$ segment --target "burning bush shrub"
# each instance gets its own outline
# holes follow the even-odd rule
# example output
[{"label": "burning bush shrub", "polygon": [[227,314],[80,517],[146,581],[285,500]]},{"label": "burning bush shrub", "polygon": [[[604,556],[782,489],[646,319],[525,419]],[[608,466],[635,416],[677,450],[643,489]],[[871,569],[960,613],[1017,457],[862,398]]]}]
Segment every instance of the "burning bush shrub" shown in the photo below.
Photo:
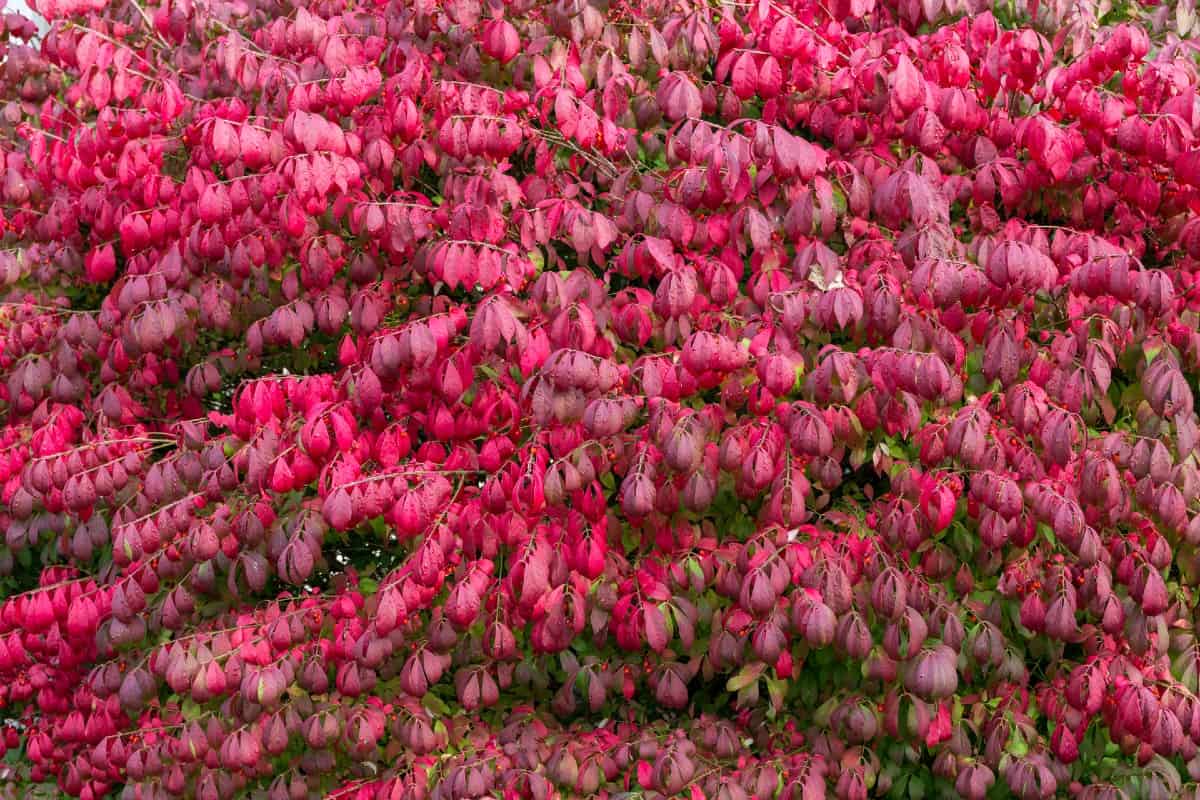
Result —
[{"label": "burning bush shrub", "polygon": [[8,794],[152,798],[782,797],[1153,798],[1195,796],[1200,770],[1200,649],[1194,612],[1200,580],[1200,444],[1195,397],[1200,358],[1200,118],[1192,4],[849,0],[623,2],[33,0],[50,27],[4,16],[0,348],[0,487],[0,701]]}]

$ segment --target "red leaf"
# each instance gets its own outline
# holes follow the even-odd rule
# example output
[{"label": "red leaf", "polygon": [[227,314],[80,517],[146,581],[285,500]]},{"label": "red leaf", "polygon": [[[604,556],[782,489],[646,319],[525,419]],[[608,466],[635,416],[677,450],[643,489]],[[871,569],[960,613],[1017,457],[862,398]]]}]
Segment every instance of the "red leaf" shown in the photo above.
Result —
[{"label": "red leaf", "polygon": [[950,706],[949,702],[944,701],[939,704],[937,713],[930,722],[925,738],[926,745],[932,747],[950,738],[952,732]]},{"label": "red leaf", "polygon": [[734,63],[731,73],[731,85],[735,94],[742,100],[747,100],[755,95],[758,85],[758,70],[754,55],[748,51],[742,53]]},{"label": "red leaf", "polygon": [[920,74],[907,55],[901,55],[897,62],[897,66],[890,76],[889,83],[892,99],[901,115],[907,115],[911,113],[921,104],[924,92],[924,82]]},{"label": "red leaf", "polygon": [[665,616],[657,604],[651,603],[645,603],[642,608],[645,630],[646,642],[655,653],[662,653],[666,648],[669,638]]}]

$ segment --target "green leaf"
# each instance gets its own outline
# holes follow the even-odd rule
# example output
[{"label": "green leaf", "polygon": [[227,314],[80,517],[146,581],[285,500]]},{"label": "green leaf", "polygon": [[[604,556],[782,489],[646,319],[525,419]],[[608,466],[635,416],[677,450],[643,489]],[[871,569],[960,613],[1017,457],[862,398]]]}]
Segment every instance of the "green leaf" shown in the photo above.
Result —
[{"label": "green leaf", "polygon": [[745,538],[753,534],[756,530],[756,526],[751,516],[746,514],[739,513],[730,523],[731,531],[739,538]]},{"label": "green leaf", "polygon": [[1051,546],[1057,546],[1057,539],[1050,527],[1044,523],[1038,523],[1036,528],[1039,534],[1049,542]]},{"label": "green leaf", "polygon": [[824,701],[813,713],[813,718],[819,725],[824,726],[828,724],[831,717],[834,712],[842,702],[841,698],[837,696],[833,696]]},{"label": "green leaf", "polygon": [[737,692],[755,683],[765,670],[766,665],[761,662],[754,662],[754,663],[746,665],[737,673],[728,679],[727,684],[727,690],[733,692]]},{"label": "green leaf", "polygon": [[193,721],[197,719],[204,713],[202,708],[193,700],[189,697],[184,699],[182,703],[181,710],[184,719],[188,721]]},{"label": "green leaf", "polygon": [[787,682],[781,679],[775,679],[767,677],[766,681],[768,694],[771,704],[769,711],[771,717],[783,710],[784,703],[787,691]]},{"label": "green leaf", "polygon": [[527,257],[534,266],[536,274],[540,274],[543,270],[545,266],[545,258],[539,249],[535,248],[527,253]]},{"label": "green leaf", "polygon": [[1017,758],[1021,758],[1028,754],[1029,750],[1028,744],[1021,734],[1019,729],[1014,727],[1011,735],[1005,749],[1010,754]]},{"label": "green leaf", "polygon": [[450,709],[442,699],[432,692],[427,692],[421,700],[423,706],[430,711],[439,716],[450,716]]},{"label": "green leaf", "polygon": [[628,526],[624,526],[622,530],[622,544],[626,552],[636,552],[640,543],[640,538],[637,533]]},{"label": "green leaf", "polygon": [[805,373],[805,367],[803,361],[798,361],[795,367],[795,376],[792,389],[792,393],[798,393],[802,392],[804,384],[803,377]]}]

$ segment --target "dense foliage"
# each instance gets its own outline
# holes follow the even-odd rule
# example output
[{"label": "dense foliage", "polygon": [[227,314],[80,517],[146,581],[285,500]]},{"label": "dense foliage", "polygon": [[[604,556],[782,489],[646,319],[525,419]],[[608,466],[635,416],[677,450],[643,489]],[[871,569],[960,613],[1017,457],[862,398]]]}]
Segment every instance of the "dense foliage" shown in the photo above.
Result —
[{"label": "dense foliage", "polygon": [[50,25],[43,35],[13,12],[3,17],[0,257],[0,501],[0,746],[8,795],[151,798],[783,797],[1162,798],[1200,795],[1200,469],[1196,394],[1200,363],[1200,106],[1193,3],[940,0],[372,0],[32,0]]}]

